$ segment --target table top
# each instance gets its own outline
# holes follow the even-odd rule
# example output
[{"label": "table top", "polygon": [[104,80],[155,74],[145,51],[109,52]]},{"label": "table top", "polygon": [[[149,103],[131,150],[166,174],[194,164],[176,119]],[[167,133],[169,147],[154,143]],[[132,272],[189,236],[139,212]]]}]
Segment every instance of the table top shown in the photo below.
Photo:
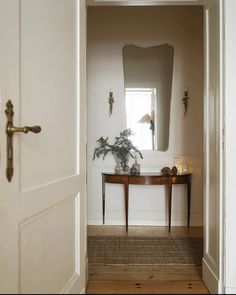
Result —
[{"label": "table top", "polygon": [[165,175],[161,173],[155,172],[147,172],[143,173],[145,172],[136,175],[126,174],[117,174],[110,172],[102,172],[103,175],[116,176],[121,176],[138,177],[177,177],[186,176],[190,176],[193,174],[191,173],[185,173],[173,175],[174,174],[169,175]]}]

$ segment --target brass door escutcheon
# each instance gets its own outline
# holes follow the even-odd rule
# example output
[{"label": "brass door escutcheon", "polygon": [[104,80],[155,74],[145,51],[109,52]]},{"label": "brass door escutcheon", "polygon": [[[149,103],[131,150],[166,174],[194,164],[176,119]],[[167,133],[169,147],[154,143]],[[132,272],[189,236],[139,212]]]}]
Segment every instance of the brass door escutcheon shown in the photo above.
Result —
[{"label": "brass door escutcheon", "polygon": [[13,137],[14,133],[19,133],[19,132],[27,134],[28,132],[39,133],[41,132],[41,128],[40,126],[36,126],[28,127],[30,126],[20,127],[15,127],[13,124],[13,118],[14,114],[13,107],[11,100],[9,100],[6,105],[6,110],[5,112],[7,116],[7,124],[6,128],[7,140],[7,167],[6,176],[9,182],[11,182],[13,175],[14,171],[13,162]]}]

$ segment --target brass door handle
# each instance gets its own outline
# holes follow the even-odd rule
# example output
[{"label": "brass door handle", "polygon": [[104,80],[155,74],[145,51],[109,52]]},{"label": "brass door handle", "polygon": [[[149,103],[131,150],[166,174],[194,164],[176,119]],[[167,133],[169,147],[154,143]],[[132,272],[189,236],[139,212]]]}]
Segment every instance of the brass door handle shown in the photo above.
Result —
[{"label": "brass door handle", "polygon": [[39,133],[41,132],[41,128],[40,126],[36,126],[28,127],[30,126],[20,127],[16,127],[11,124],[10,123],[7,127],[7,133],[8,135],[12,135],[12,134],[20,132],[23,133],[27,134],[29,132],[35,133]]},{"label": "brass door handle", "polygon": [[7,124],[6,128],[7,140],[7,167],[6,176],[9,182],[11,182],[13,175],[14,170],[13,165],[13,137],[14,133],[22,133],[27,134],[28,132],[39,133],[41,132],[41,128],[40,126],[36,126],[28,127],[30,126],[20,127],[15,127],[13,123],[13,118],[14,114],[13,107],[11,100],[9,100],[6,105],[6,110],[5,112],[7,116]]}]

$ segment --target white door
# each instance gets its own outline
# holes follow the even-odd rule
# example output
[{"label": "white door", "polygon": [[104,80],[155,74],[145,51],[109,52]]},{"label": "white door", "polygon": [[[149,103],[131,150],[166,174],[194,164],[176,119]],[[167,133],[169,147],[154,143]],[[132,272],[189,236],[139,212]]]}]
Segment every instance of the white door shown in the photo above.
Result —
[{"label": "white door", "polygon": [[[77,58],[77,50],[84,54],[84,46],[77,47],[83,37],[83,27],[76,28],[84,24],[84,1],[73,0],[0,0],[0,154],[0,293],[83,293],[85,286],[85,153],[84,95],[80,95],[84,92],[84,60]],[[7,158],[6,121],[5,107],[8,100],[11,100],[14,107],[14,116],[13,121],[15,126],[40,125],[42,129],[41,133],[14,133],[13,138],[13,157],[14,173],[10,183],[6,177]],[[77,74],[78,64],[83,70],[81,75]]]}]

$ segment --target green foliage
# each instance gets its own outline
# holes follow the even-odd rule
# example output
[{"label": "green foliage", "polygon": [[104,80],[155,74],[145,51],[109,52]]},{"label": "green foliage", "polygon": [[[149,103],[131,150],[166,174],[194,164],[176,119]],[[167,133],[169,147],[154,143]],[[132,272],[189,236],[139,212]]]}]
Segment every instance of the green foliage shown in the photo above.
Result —
[{"label": "green foliage", "polygon": [[99,146],[94,150],[93,161],[96,157],[99,158],[101,157],[99,156],[103,156],[103,159],[105,159],[106,155],[110,153],[114,155],[115,154],[120,159],[125,161],[128,158],[129,154],[132,158],[133,157],[132,152],[136,152],[139,153],[140,157],[143,159],[142,153],[134,146],[132,142],[129,138],[129,136],[133,135],[131,129],[127,129],[121,132],[120,131],[120,136],[115,138],[115,140],[114,144],[110,144],[108,141],[109,138],[100,137],[97,141],[97,142]]}]

